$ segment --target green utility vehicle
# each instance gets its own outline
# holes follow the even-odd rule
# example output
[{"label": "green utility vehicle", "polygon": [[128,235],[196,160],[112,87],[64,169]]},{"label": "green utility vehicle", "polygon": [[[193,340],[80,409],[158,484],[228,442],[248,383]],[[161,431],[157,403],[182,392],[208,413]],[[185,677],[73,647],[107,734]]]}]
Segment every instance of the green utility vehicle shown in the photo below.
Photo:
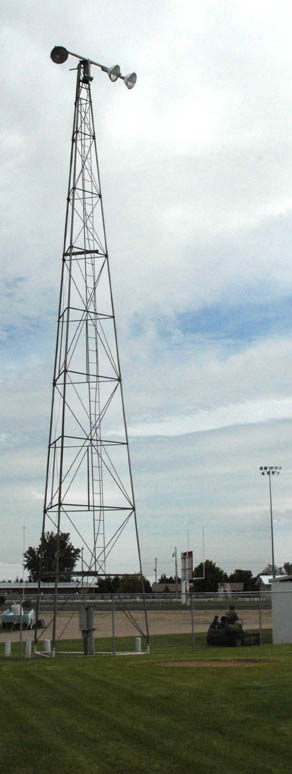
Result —
[{"label": "green utility vehicle", "polygon": [[236,622],[232,623],[228,620],[228,616],[223,615],[219,621],[217,614],[213,620],[209,628],[207,635],[207,644],[212,645],[238,647],[246,645],[260,645],[260,637],[258,632],[244,631],[243,628],[243,623],[239,618]]}]

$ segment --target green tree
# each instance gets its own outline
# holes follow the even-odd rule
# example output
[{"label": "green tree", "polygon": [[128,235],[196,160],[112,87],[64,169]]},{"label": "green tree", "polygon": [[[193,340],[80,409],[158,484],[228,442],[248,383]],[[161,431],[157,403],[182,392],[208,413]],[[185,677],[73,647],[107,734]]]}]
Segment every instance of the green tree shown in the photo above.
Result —
[{"label": "green tree", "polygon": [[[30,546],[24,554],[24,566],[27,570],[29,574],[29,580],[34,581],[38,580],[40,572],[42,582],[51,582],[55,580],[57,537],[56,533],[52,532],[47,532],[37,548]],[[59,536],[59,581],[70,581],[72,572],[80,555],[80,549],[74,547],[70,541],[70,534],[61,532]]]},{"label": "green tree", "polygon": [[285,571],[288,575],[292,575],[292,563],[289,562],[285,562],[283,565]]},{"label": "green tree", "polygon": [[99,577],[97,583],[97,593],[106,594],[110,594],[117,593],[120,581],[120,577],[117,575],[113,576]]},{"label": "green tree", "polygon": [[[158,582],[161,584],[174,584],[176,583],[176,579],[175,576],[167,576],[164,572],[160,577]],[[178,582],[180,582],[180,578],[178,576]]]},{"label": "green tree", "polygon": [[[273,572],[273,568],[272,564],[269,564],[258,574],[263,575],[271,575],[272,577]],[[283,570],[283,568],[276,565],[275,566],[275,572],[277,576],[285,574],[285,570]]]},{"label": "green tree", "polygon": [[[121,576],[120,581],[118,588],[118,593],[141,593],[142,591],[141,577],[139,573],[132,575],[125,574]],[[144,587],[145,593],[151,593],[152,590],[149,581],[143,575]]]},{"label": "green tree", "polygon": [[[104,578],[98,578],[97,584],[97,594],[141,594],[142,590],[141,577],[138,572],[134,575],[123,575],[107,576]],[[149,581],[143,576],[145,593],[150,594],[152,590]]]},{"label": "green tree", "polygon": [[[135,593],[137,594],[142,592],[141,576],[138,573],[133,575],[125,574],[121,576],[113,576],[115,577],[108,576],[104,578],[99,578],[97,582],[97,592],[105,594],[107,593],[112,594],[121,593]],[[151,593],[152,590],[149,581],[143,575],[145,593]]]},{"label": "green tree", "polygon": [[237,583],[243,583],[243,590],[247,592],[255,590],[255,584],[256,578],[253,578],[253,575],[251,571],[247,570],[236,569],[233,573],[230,574],[228,580],[231,584],[232,582]]},{"label": "green tree", "polygon": [[[206,560],[204,564],[205,564],[205,573],[204,571],[204,567],[202,562],[194,568],[193,577],[196,578],[200,578],[200,580],[195,581],[193,587],[194,591],[203,592],[217,592],[219,583],[227,581],[228,577],[224,570],[218,567],[217,567],[216,563],[211,560]],[[206,576],[202,579],[203,574]]]},{"label": "green tree", "polygon": [[[169,587],[170,584],[174,586],[176,585],[176,580],[175,576],[168,576],[164,573],[162,573],[159,579],[158,583],[164,585],[163,593],[172,593]],[[177,583],[180,583],[181,580],[179,576],[177,579]]]}]

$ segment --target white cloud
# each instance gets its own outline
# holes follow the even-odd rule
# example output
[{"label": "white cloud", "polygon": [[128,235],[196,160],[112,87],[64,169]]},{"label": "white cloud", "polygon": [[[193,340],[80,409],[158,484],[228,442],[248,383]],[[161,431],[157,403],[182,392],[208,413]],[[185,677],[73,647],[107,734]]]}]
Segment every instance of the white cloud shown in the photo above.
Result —
[{"label": "white cloud", "polygon": [[159,435],[174,436],[197,432],[201,432],[218,429],[229,426],[253,424],[281,419],[285,420],[292,419],[292,398],[281,400],[274,399],[265,401],[260,400],[247,403],[242,403],[230,404],[226,407],[222,407],[208,411],[200,411],[197,413],[181,417],[177,416],[172,417],[170,416],[164,418],[159,422],[142,423],[132,427],[130,424],[129,431],[132,436],[136,435],[144,437],[148,435]]},{"label": "white cloud", "polygon": [[[40,530],[39,502],[45,466],[51,381],[75,78],[68,64],[57,68],[49,59],[50,48],[58,43],[108,64],[120,63],[123,71],[137,70],[138,82],[134,92],[127,92],[120,81],[113,85],[98,71],[92,86],[97,133],[129,429],[133,439],[138,502],[142,504],[143,554],[167,556],[174,540],[182,543],[186,523],[191,519],[193,480],[196,476],[196,517],[210,526],[208,549],[224,567],[226,557],[237,564],[269,561],[269,543],[259,482],[255,502],[248,471],[269,458],[291,468],[289,432],[291,416],[290,339],[276,320],[274,334],[261,328],[261,337],[239,342],[185,331],[178,321],[179,314],[219,306],[236,311],[237,304],[260,303],[264,306],[291,293],[291,152],[289,140],[292,131],[291,66],[291,9],[289,1],[247,2],[167,0],[138,3],[134,0],[91,0],[56,3],[41,8],[36,0],[1,4],[1,46],[4,70],[1,88],[1,237],[0,335],[3,364],[1,380],[2,520],[5,526],[7,560],[13,562],[15,517],[28,523],[32,542],[37,544]],[[289,558],[289,486],[283,476],[279,488],[279,550]],[[241,540],[243,524],[260,526],[251,555],[247,536]],[[148,534],[157,512],[158,546]],[[244,487],[233,481],[234,468],[246,476]],[[207,473],[210,456],[213,466],[212,484]],[[177,471],[174,485],[169,466],[171,461]],[[159,332],[160,316],[169,335]]]}]

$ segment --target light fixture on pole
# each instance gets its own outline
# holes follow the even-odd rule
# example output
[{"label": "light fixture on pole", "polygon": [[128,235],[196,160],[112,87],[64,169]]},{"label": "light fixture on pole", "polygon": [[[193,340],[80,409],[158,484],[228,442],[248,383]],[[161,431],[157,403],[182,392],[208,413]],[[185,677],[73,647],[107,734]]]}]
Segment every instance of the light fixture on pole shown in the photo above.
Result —
[{"label": "light fixture on pole", "polygon": [[97,62],[69,51],[64,46],[55,46],[52,50],[50,55],[52,60],[57,64],[62,64],[67,60],[69,55],[74,57],[87,64],[87,76],[91,81],[90,70],[90,65],[94,65],[100,68],[102,71],[107,73],[110,80],[114,82],[119,79],[122,79],[129,90],[135,86],[137,80],[137,76],[134,72],[124,76],[121,73],[119,65],[115,65],[109,68]]},{"label": "light fixture on pole", "polygon": [[260,466],[259,471],[263,476],[267,475],[269,480],[269,488],[270,510],[270,517],[271,537],[272,559],[272,575],[275,579],[276,572],[275,568],[274,553],[274,546],[273,523],[273,519],[272,500],[271,477],[275,475],[279,475],[281,470],[281,466]]}]

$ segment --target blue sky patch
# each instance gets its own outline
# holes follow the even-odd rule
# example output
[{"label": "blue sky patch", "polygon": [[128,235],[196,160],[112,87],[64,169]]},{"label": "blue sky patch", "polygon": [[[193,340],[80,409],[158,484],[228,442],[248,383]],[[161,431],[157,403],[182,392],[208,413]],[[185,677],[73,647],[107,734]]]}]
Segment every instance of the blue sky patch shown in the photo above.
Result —
[{"label": "blue sky patch", "polygon": [[[155,325],[159,336],[175,347],[178,334],[181,333],[184,337],[198,336],[225,342],[233,342],[238,346],[250,343],[263,337],[282,336],[291,333],[291,310],[292,302],[291,295],[272,299],[268,304],[248,303],[231,307],[221,304],[209,306],[199,310],[190,310],[172,317],[162,315],[151,320]],[[149,324],[149,318],[136,315],[131,327],[131,331],[135,338],[143,337]]]}]

